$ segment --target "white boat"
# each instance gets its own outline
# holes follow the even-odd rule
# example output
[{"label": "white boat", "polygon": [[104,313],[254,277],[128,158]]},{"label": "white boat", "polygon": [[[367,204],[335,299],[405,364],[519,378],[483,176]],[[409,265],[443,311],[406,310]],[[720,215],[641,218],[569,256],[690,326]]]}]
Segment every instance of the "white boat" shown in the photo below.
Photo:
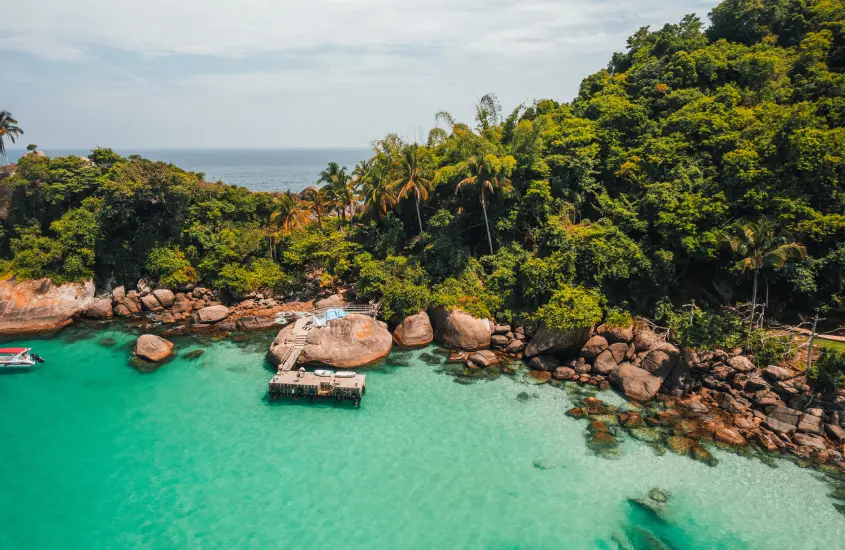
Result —
[{"label": "white boat", "polygon": [[314,373],[316,376],[323,377],[331,377],[335,374],[333,371],[329,370],[315,370]]},{"label": "white boat", "polygon": [[44,361],[41,357],[36,354],[31,352],[31,348],[0,348],[0,369],[11,369],[30,368],[37,363],[43,363]]},{"label": "white boat", "polygon": [[333,375],[337,378],[354,378],[356,375],[356,373],[352,371],[340,371]]}]

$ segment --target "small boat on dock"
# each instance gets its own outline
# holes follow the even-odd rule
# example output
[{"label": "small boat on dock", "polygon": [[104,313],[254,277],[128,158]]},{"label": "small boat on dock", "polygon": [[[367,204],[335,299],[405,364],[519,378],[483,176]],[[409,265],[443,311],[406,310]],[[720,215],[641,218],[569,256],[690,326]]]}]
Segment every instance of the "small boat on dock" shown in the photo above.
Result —
[{"label": "small boat on dock", "polygon": [[335,375],[334,371],[328,370],[316,370],[315,369],[314,374],[319,377],[331,377]]},{"label": "small boat on dock", "polygon": [[31,348],[0,348],[0,369],[28,369],[32,367],[37,363],[43,363],[44,359],[32,352]]}]

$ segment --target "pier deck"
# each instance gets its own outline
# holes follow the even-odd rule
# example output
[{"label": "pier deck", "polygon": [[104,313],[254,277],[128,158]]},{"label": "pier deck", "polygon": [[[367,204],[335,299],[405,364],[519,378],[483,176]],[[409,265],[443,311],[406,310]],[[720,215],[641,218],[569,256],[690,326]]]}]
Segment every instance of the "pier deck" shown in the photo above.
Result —
[{"label": "pier deck", "polygon": [[347,378],[331,376],[327,377],[318,376],[311,372],[289,371],[280,371],[269,381],[269,394],[274,397],[333,397],[337,400],[349,400],[359,405],[362,397],[366,392],[366,376],[358,373],[353,377]]}]

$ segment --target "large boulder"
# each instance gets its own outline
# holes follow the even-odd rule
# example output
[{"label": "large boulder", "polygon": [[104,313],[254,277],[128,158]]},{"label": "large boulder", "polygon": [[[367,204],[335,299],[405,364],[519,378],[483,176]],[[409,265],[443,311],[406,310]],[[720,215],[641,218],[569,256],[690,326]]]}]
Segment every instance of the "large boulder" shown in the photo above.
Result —
[{"label": "large boulder", "polygon": [[154,294],[145,294],[140,297],[140,300],[143,305],[145,310],[153,312],[161,311],[163,308],[157,299]]},{"label": "large boulder", "polygon": [[541,354],[553,354],[565,352],[570,352],[579,350],[587,341],[592,331],[592,327],[584,327],[584,328],[564,333],[551,329],[545,328],[541,328],[525,348],[525,353],[526,357],[534,357]]},{"label": "large boulder", "polygon": [[225,318],[229,314],[229,309],[223,305],[217,305],[213,306],[208,306],[198,310],[197,313],[200,323],[212,323],[217,322]]},{"label": "large boulder", "polygon": [[161,362],[172,354],[174,344],[158,336],[149,334],[144,334],[137,339],[135,347],[135,354],[140,357],[153,362]]},{"label": "large boulder", "polygon": [[448,310],[442,307],[438,307],[432,310],[431,320],[434,327],[434,338],[437,342],[452,348],[469,351],[473,351],[489,347],[492,334],[491,323],[486,319],[478,319],[460,310]]},{"label": "large boulder", "polygon": [[598,327],[597,333],[608,341],[609,344],[620,343],[629,343],[633,338],[633,327],[622,327],[610,326],[603,324]]},{"label": "large boulder", "polygon": [[618,364],[611,350],[606,349],[597,356],[593,369],[593,372],[597,374],[606,376],[616,369]]},{"label": "large boulder", "polygon": [[126,297],[126,292],[124,286],[117,286],[113,291],[112,300],[113,298],[113,305],[117,305],[121,303]]},{"label": "large boulder", "polygon": [[755,365],[746,357],[741,355],[737,355],[729,359],[727,363],[732,368],[736,371],[740,373],[746,374],[752,372],[756,369]]},{"label": "large boulder", "polygon": [[165,308],[170,308],[174,303],[175,299],[175,295],[171,290],[167,289],[157,289],[152,291],[152,293],[161,306]]},{"label": "large boulder", "polygon": [[533,370],[553,372],[560,366],[560,362],[555,356],[539,356],[532,359],[529,363],[529,368]]},{"label": "large boulder", "polygon": [[85,312],[85,316],[92,319],[110,319],[113,315],[112,302],[111,298],[102,298],[94,301],[89,305]]},{"label": "large boulder", "polygon": [[13,278],[0,281],[0,336],[23,335],[57,331],[71,323],[74,318],[85,312],[94,300],[95,288],[93,281],[55,285],[48,279],[43,279],[18,282]]},{"label": "large boulder", "polygon": [[338,294],[333,295],[326,298],[316,301],[314,305],[315,308],[340,308],[344,306],[345,302],[342,296]]},{"label": "large boulder", "polygon": [[595,335],[588,340],[581,350],[581,356],[588,360],[596,357],[608,348],[608,341],[603,336]]},{"label": "large boulder", "polygon": [[654,397],[660,389],[661,385],[661,380],[643,369],[637,367],[630,363],[625,362],[621,364],[613,371],[609,375],[610,382],[619,390],[632,400],[643,402],[648,401]]},{"label": "large boulder", "polygon": [[394,330],[393,337],[396,343],[401,346],[410,348],[427,346],[432,343],[434,336],[433,328],[429,317],[426,312],[422,311],[419,313],[405,317],[401,323]]},{"label": "large boulder", "polygon": [[655,348],[648,352],[641,363],[641,367],[662,380],[665,380],[671,373],[677,364],[680,358],[679,350],[673,345],[666,343],[661,343]]},{"label": "large boulder", "polygon": [[772,365],[767,367],[763,370],[763,375],[775,382],[784,381],[793,378],[794,376],[791,371],[785,368],[777,366]]},{"label": "large boulder", "polygon": [[471,354],[468,360],[472,363],[481,368],[486,368],[498,365],[499,361],[498,358],[494,352],[490,350],[480,350],[472,354]]},{"label": "large boulder", "polygon": [[[374,364],[387,357],[392,346],[393,338],[384,324],[369,316],[357,314],[350,314],[342,318],[329,321],[325,327],[315,327],[307,332],[306,343],[298,360],[299,364],[317,363],[338,368],[356,368]],[[289,325],[281,330],[270,346],[268,359],[277,366],[284,359],[288,347],[294,346],[294,325]]]}]

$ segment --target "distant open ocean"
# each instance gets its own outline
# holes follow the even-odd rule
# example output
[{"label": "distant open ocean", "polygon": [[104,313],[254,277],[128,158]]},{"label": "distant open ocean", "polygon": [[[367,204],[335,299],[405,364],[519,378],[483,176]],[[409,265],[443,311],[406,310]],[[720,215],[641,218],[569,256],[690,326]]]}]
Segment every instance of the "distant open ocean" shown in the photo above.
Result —
[{"label": "distant open ocean", "polygon": [[[226,183],[246,187],[254,191],[280,191],[291,190],[298,191],[316,183],[319,173],[324,170],[329,162],[336,162],[347,167],[351,171],[358,162],[372,156],[372,151],[364,148],[323,149],[319,148],[285,149],[139,149],[133,150],[115,149],[120,155],[138,154],[148,159],[172,163],[186,170],[205,173],[207,181],[221,180]],[[43,148],[44,152],[51,156],[79,155],[87,156],[91,150],[79,149],[55,149]],[[9,148],[9,162],[15,162],[26,150]]]}]

